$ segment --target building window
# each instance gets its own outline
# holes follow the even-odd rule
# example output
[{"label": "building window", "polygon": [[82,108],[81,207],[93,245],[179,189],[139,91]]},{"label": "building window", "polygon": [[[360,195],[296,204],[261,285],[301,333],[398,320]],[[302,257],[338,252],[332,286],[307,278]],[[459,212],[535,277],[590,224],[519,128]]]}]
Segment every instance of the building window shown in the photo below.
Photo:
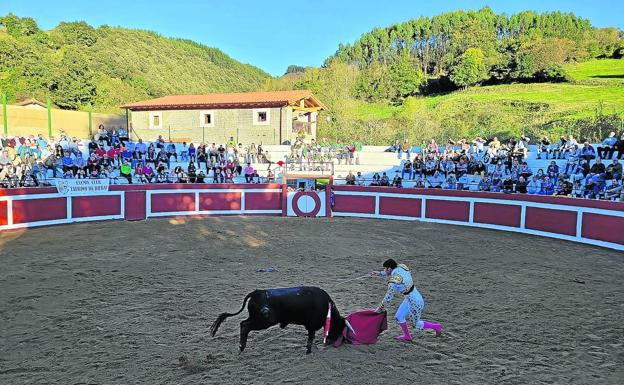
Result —
[{"label": "building window", "polygon": [[162,112],[150,112],[149,115],[149,128],[154,129],[158,129],[162,128]]},{"label": "building window", "polygon": [[199,119],[200,123],[200,127],[214,127],[214,123],[215,117],[214,111],[210,110],[201,110],[200,113]]},{"label": "building window", "polygon": [[270,110],[268,109],[254,109],[253,112],[253,125],[269,125],[270,123]]}]

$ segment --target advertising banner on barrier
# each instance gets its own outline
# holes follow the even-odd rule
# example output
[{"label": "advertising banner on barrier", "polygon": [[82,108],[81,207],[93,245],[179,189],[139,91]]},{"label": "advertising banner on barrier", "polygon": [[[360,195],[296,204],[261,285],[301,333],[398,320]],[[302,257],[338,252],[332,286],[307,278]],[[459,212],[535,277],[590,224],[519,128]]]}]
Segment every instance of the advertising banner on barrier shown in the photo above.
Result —
[{"label": "advertising banner on barrier", "polygon": [[109,188],[109,179],[63,179],[57,181],[56,185],[58,193],[65,196],[90,195],[96,193],[107,192]]}]

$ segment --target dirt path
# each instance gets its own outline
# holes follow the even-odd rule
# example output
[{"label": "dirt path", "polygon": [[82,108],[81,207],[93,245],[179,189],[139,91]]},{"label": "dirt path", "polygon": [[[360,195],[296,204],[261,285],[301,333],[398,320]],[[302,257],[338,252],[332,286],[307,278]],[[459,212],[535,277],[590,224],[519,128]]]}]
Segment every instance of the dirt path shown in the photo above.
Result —
[{"label": "dirt path", "polygon": [[[624,253],[550,239],[455,226],[362,219],[309,219],[260,217],[203,219],[163,219],[140,222],[107,222],[55,227],[0,234],[0,383],[5,384],[195,384],[200,383],[233,384],[291,383],[296,384],[370,384],[411,382],[427,384],[479,383],[514,384],[541,383],[624,384]],[[335,286],[338,282],[361,275],[377,267],[390,256],[411,267],[426,304],[422,317],[443,323],[446,333],[439,339],[430,334],[418,335],[413,343],[402,343],[392,338],[400,332],[393,322],[375,346],[324,347],[317,340],[311,356],[305,356],[305,330],[297,326],[252,333],[245,354],[237,355],[238,325],[243,316],[225,321],[215,338],[208,337],[208,328],[219,312],[239,310],[244,295],[256,288],[307,285],[321,286],[331,294],[343,314],[377,305],[385,290],[384,280],[372,277]],[[274,266],[278,272],[258,274],[257,269]]]}]

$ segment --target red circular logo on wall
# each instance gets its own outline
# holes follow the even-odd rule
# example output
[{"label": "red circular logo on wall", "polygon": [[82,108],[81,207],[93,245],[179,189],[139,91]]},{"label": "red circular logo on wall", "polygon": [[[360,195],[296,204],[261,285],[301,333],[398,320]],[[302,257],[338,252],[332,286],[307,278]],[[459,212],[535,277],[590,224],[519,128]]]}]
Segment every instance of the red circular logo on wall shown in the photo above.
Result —
[{"label": "red circular logo on wall", "polygon": [[309,192],[297,192],[293,197],[291,202],[291,206],[294,213],[299,217],[311,217],[315,216],[320,212],[321,206],[321,201],[317,193],[308,191]]}]

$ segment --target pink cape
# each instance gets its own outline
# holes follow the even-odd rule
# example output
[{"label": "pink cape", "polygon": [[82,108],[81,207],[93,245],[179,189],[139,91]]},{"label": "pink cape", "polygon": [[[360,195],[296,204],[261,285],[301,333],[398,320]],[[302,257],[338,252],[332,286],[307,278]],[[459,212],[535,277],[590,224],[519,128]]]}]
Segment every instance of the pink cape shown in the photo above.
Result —
[{"label": "pink cape", "polygon": [[380,333],[387,329],[387,312],[377,313],[372,310],[363,310],[348,315],[346,318],[356,332],[355,334],[345,327],[342,335],[335,341],[334,346],[338,347],[345,342],[351,343],[355,345],[374,344],[378,341],[378,337]]}]

